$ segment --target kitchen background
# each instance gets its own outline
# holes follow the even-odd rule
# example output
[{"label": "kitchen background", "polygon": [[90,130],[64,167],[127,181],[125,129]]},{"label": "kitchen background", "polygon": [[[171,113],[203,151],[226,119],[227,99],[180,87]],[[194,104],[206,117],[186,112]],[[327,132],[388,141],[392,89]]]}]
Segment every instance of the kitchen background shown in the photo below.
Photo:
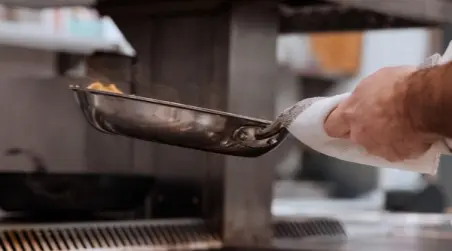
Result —
[{"label": "kitchen background", "polygon": [[[0,151],[12,146],[22,146],[33,149],[43,155],[52,171],[80,171],[88,166],[84,137],[77,137],[85,133],[87,127],[66,86],[74,79],[60,77],[55,73],[56,51],[64,51],[70,53],[92,52],[100,49],[111,50],[129,50],[123,38],[109,18],[99,18],[95,11],[81,8],[47,9],[43,10],[11,9],[0,7],[0,116],[3,122],[0,132]],[[374,31],[361,33],[316,34],[286,35],[279,38],[277,55],[280,63],[280,78],[278,84],[278,93],[275,116],[289,106],[306,97],[336,94],[352,90],[361,78],[384,66],[407,64],[415,65],[420,63],[429,55],[442,50],[441,34],[438,30],[420,29]],[[389,190],[419,190],[425,185],[419,174],[399,170],[370,168],[333,159],[305,150],[294,139],[290,139],[277,150],[278,162],[275,168],[279,181],[275,183],[276,199],[309,204],[312,211],[318,208],[312,206],[314,202],[321,207],[337,206],[373,209],[382,208],[385,201],[385,192]],[[1,157],[0,164],[1,169],[13,170],[31,165],[25,160]],[[118,167],[113,164],[112,171],[128,171]],[[274,210],[285,211],[291,208],[279,208],[275,206]]]}]

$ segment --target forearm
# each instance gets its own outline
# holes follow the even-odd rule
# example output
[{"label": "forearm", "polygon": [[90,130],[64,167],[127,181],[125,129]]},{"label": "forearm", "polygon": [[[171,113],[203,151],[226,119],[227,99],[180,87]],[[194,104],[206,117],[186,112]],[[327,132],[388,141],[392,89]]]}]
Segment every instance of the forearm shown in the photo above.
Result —
[{"label": "forearm", "polygon": [[409,119],[414,128],[431,135],[443,138],[444,137],[452,138],[452,63],[443,65],[417,71],[411,75],[396,88],[400,88],[404,112],[408,114]]}]

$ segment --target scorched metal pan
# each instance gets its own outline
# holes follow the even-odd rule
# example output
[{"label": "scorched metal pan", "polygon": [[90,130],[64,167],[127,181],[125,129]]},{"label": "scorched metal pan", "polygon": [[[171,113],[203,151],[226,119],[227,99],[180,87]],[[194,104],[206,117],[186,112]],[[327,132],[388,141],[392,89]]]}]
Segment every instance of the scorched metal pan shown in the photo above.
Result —
[{"label": "scorched metal pan", "polygon": [[72,212],[89,213],[112,212],[132,210],[142,205],[149,194],[154,184],[154,178],[149,176],[140,175],[118,174],[78,173],[49,173],[43,159],[30,151],[18,148],[8,149],[6,154],[10,156],[23,155],[31,160],[35,170],[32,172],[0,172],[0,208],[5,211],[10,212],[35,213],[58,212]]},{"label": "scorched metal pan", "polygon": [[[247,157],[255,157],[265,154],[279,145],[287,137],[287,130],[281,126],[275,126],[272,122],[229,113],[171,102],[154,99],[87,89],[76,86],[69,87],[75,92],[76,99],[89,123],[101,132],[125,136],[144,140],[228,155]],[[253,135],[253,140],[249,140],[249,135]]]}]

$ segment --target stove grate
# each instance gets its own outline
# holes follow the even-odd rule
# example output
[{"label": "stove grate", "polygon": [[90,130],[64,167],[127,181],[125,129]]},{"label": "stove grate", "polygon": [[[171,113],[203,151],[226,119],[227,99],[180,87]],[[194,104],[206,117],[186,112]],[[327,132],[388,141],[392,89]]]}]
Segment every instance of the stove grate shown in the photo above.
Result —
[{"label": "stove grate", "polygon": [[183,249],[187,250],[208,249],[221,247],[221,242],[218,237],[211,233],[201,220],[199,221],[162,223],[148,222],[97,223],[73,224],[70,225],[66,224],[51,225],[51,224],[20,226],[15,225],[7,227],[0,228],[0,250],[5,251],[52,251],[99,250],[150,250],[178,250]]},{"label": "stove grate", "polygon": [[[69,251],[98,250],[106,251],[113,250],[117,251],[142,250],[150,251],[185,250],[210,250],[223,247],[220,236],[209,230],[204,221],[200,219],[190,219],[188,220],[158,220],[115,222],[101,222],[66,224],[32,224],[28,225],[18,224],[0,225],[0,250],[5,251]],[[341,223],[337,220],[325,218],[295,218],[291,219],[279,218],[273,225],[273,233],[275,238],[292,238],[345,236],[345,231]]]},{"label": "stove grate", "polygon": [[336,219],[324,218],[303,218],[299,219],[282,219],[277,221],[273,224],[274,238],[291,238],[316,237],[343,236],[346,236],[346,232],[344,227],[342,223]]}]

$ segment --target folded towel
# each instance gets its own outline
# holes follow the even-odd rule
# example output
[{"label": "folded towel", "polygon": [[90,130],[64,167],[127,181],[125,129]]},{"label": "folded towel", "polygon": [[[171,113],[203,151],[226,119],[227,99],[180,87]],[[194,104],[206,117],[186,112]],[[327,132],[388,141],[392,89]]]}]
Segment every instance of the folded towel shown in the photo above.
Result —
[{"label": "folded towel", "polygon": [[[445,154],[449,153],[449,148],[444,141],[438,141],[425,153],[421,156],[415,159],[411,159],[400,162],[390,162],[384,159],[367,153],[364,148],[359,145],[353,143],[349,140],[345,139],[332,138],[326,134],[323,124],[328,115],[340,102],[348,98],[350,93],[343,94],[327,98],[317,99],[313,102],[309,99],[300,102],[299,105],[306,108],[295,118],[291,122],[287,127],[288,131],[296,138],[304,144],[314,150],[329,156],[343,160],[366,165],[378,167],[384,167],[409,170],[423,173],[434,174],[438,168],[440,154]],[[307,105],[302,105],[304,101]]]}]

